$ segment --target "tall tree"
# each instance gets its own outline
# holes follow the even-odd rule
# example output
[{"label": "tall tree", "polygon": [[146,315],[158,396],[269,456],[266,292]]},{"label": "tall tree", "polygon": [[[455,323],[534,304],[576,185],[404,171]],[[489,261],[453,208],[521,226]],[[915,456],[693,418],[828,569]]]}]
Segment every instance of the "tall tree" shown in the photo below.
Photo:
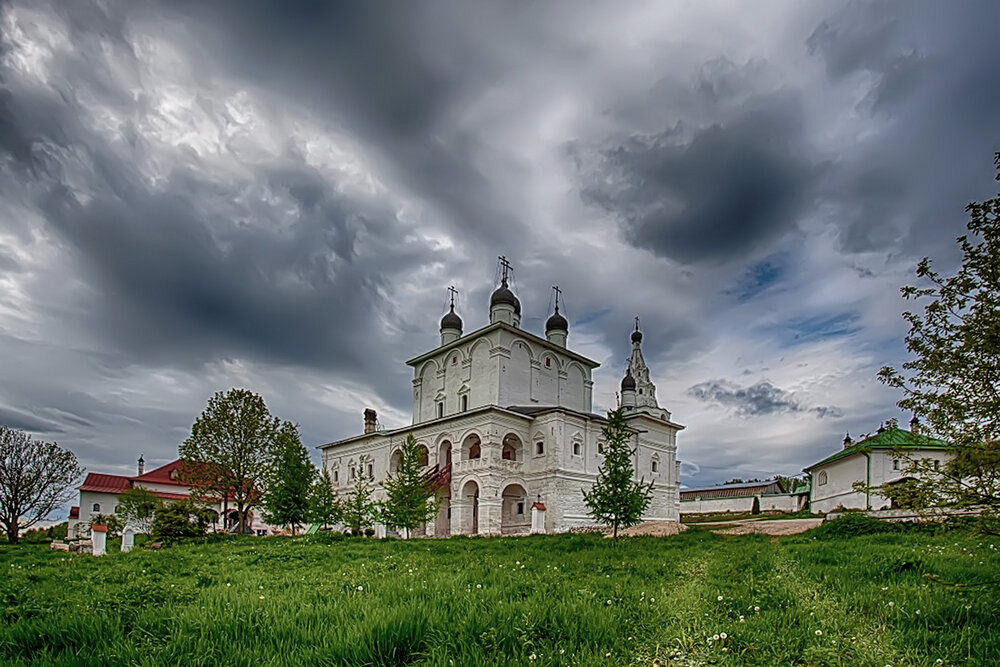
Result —
[{"label": "tall tree", "polygon": [[324,528],[332,524],[341,520],[342,509],[335,490],[328,470],[324,467],[321,473],[314,481],[311,487],[309,497],[309,512],[308,517],[309,521],[321,524]]},{"label": "tall tree", "polygon": [[[910,468],[921,473],[917,483],[925,489],[907,488],[908,500],[931,499],[936,504],[963,506],[976,505],[989,507],[995,519],[1000,508],[1000,194],[990,200],[968,204],[968,233],[956,239],[963,253],[963,263],[955,274],[947,277],[932,269],[929,257],[919,262],[915,273],[924,285],[900,288],[906,300],[927,300],[922,313],[907,312],[902,315],[911,326],[904,342],[914,358],[902,364],[902,372],[887,366],[879,371],[879,380],[903,391],[904,398],[897,403],[900,408],[914,412],[929,433],[952,444],[954,457],[935,470],[928,462],[912,462]],[[994,163],[1000,181],[1000,153],[996,153]],[[886,488],[879,493],[889,496],[893,490]]]},{"label": "tall tree", "polygon": [[180,455],[185,464],[181,469],[182,478],[192,486],[202,489],[205,493],[230,498],[235,502],[239,517],[239,532],[246,532],[248,511],[261,503],[261,486],[265,483],[272,461],[280,425],[279,420],[271,416],[263,399],[251,390],[235,388],[225,392],[216,392],[209,400],[206,408],[193,424],[190,436],[180,445]]},{"label": "tall tree", "polygon": [[354,475],[353,484],[341,506],[341,519],[345,525],[349,527],[354,534],[358,535],[365,529],[371,527],[378,514],[378,506],[372,497],[373,485],[373,477],[365,473],[366,465],[371,459],[366,455],[361,455]]},{"label": "tall tree", "polygon": [[36,440],[23,431],[0,425],[0,522],[3,526],[9,543],[17,544],[21,531],[35,524],[68,500],[72,484],[84,473],[75,455],[53,443]]},{"label": "tall tree", "polygon": [[162,504],[161,500],[146,488],[135,486],[118,495],[118,502],[117,515],[123,526],[132,526],[137,532],[149,534],[155,513]]},{"label": "tall tree", "polygon": [[426,474],[423,454],[413,435],[409,434],[401,447],[401,456],[399,465],[395,473],[388,476],[383,485],[387,496],[380,509],[386,524],[404,530],[404,535],[408,538],[413,530],[435,517],[438,511],[438,504],[434,498],[435,492],[431,481]]},{"label": "tall tree", "polygon": [[603,525],[612,527],[613,538],[617,540],[619,528],[625,528],[639,524],[652,496],[653,482],[647,484],[641,479],[635,482],[633,458],[635,451],[629,444],[635,434],[626,425],[623,409],[608,412],[607,422],[602,431],[604,439],[604,460],[599,468],[597,480],[588,492],[583,492],[585,503],[591,516]]},{"label": "tall tree", "polygon": [[310,460],[308,452],[301,442],[297,426],[286,420],[281,426],[276,441],[274,460],[270,474],[264,499],[264,517],[270,523],[278,525],[290,525],[293,537],[297,526],[307,520],[309,512],[309,495],[311,486],[317,475],[316,469]]}]

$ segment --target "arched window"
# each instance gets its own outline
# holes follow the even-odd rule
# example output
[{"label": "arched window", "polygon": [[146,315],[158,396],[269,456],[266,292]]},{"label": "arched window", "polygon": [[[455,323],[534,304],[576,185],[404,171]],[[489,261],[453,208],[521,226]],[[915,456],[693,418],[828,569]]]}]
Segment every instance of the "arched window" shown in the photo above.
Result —
[{"label": "arched window", "polygon": [[817,485],[826,485],[828,481],[828,476],[826,471],[822,471],[818,474],[817,481]]},{"label": "arched window", "polygon": [[92,507],[92,511],[95,512],[100,512],[101,508],[99,503],[94,503]]},{"label": "arched window", "polygon": [[659,460],[658,456],[654,455],[651,460],[651,471],[655,473],[658,472],[659,466]]}]

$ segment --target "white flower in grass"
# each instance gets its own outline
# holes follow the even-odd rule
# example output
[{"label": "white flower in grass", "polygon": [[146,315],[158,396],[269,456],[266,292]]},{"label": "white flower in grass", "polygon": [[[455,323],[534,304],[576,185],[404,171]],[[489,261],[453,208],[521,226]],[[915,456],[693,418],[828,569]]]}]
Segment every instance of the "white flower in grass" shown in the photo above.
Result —
[{"label": "white flower in grass", "polygon": [[606,605],[610,605],[612,604],[612,600],[608,599],[606,602]]},{"label": "white flower in grass", "polygon": [[363,592],[363,586],[359,585],[358,585],[355,590],[361,592]]},{"label": "white flower in grass", "polygon": [[482,584],[477,584],[476,587],[478,589],[482,589]]},{"label": "white flower in grass", "polygon": [[760,608],[759,606],[755,606],[754,609],[755,613],[759,613],[760,612]]},{"label": "white flower in grass", "polygon": [[893,607],[894,605],[894,601],[889,601],[888,604],[889,607]]},{"label": "white flower in grass", "polygon": [[717,596],[717,601],[723,601],[724,597],[722,595],[718,595],[720,596]]},{"label": "white flower in grass", "polygon": [[715,634],[712,638],[713,641],[717,641],[720,639],[720,635],[719,634]]},{"label": "white flower in grass", "polygon": [[719,634],[719,637],[723,640],[727,639],[728,635],[724,632]]},{"label": "white flower in grass", "polygon": [[745,617],[742,615],[740,615],[739,618],[739,622],[741,623],[745,622]]},{"label": "white flower in grass", "polygon": [[533,661],[537,659],[537,658],[536,654],[533,653],[528,656],[528,657],[530,661]]},{"label": "white flower in grass", "polygon": [[818,629],[815,631],[815,635],[817,636],[821,636],[822,635],[822,631]]},{"label": "white flower in grass", "polygon": [[261,595],[259,597],[260,600],[264,600],[265,598],[265,596]]}]

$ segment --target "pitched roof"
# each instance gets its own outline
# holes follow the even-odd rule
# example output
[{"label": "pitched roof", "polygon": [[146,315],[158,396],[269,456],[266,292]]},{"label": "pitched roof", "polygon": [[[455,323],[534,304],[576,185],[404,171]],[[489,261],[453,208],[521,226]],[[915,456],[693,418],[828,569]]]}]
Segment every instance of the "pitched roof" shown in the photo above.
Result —
[{"label": "pitched roof", "polygon": [[823,465],[857,454],[874,450],[946,450],[951,449],[951,445],[945,441],[917,434],[894,426],[890,426],[856,443],[850,445],[814,464],[803,469],[808,471]]},{"label": "pitched roof", "polygon": [[131,486],[131,481],[128,477],[117,475],[97,473],[88,473],[82,485],[77,488],[81,491],[87,491],[117,494],[128,490]]},{"label": "pitched roof", "polygon": [[138,476],[131,477],[131,481],[147,482],[183,486],[188,486],[177,479],[179,473],[184,464],[181,459],[177,459],[143,474]]},{"label": "pitched roof", "polygon": [[767,481],[730,484],[726,484],[718,486],[690,489],[682,489],[680,493],[681,499],[692,499],[696,497],[706,498],[739,497],[750,496],[759,493],[785,493],[781,480],[772,479]]},{"label": "pitched roof", "polygon": [[593,369],[599,367],[600,363],[562,346],[557,345],[535,334],[503,322],[495,322],[463,336],[449,343],[424,353],[405,362],[408,365],[414,366],[438,354],[466,343],[470,340],[496,329],[505,329],[515,334],[523,337],[550,350],[569,357]]}]

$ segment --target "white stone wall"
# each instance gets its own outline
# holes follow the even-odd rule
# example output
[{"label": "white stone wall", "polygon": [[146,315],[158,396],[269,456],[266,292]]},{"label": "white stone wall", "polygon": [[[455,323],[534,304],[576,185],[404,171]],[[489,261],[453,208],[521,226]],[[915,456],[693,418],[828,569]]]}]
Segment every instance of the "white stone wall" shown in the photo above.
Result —
[{"label": "white stone wall", "polygon": [[[811,512],[826,513],[841,507],[845,509],[869,509],[885,509],[889,507],[889,501],[875,492],[866,498],[866,494],[853,491],[852,486],[857,481],[875,486],[913,475],[906,472],[907,457],[895,457],[887,450],[869,451],[870,467],[864,454],[858,453],[811,470],[812,480],[810,502]],[[944,463],[952,454],[939,450],[916,450],[906,452],[910,461],[926,458]],[[826,484],[819,484],[822,473],[826,473]],[[893,460],[898,460],[898,470],[893,467]]]},{"label": "white stone wall", "polygon": [[714,498],[687,500],[680,500],[680,514],[728,512],[748,512],[752,511],[754,496],[744,496],[740,497]]}]

